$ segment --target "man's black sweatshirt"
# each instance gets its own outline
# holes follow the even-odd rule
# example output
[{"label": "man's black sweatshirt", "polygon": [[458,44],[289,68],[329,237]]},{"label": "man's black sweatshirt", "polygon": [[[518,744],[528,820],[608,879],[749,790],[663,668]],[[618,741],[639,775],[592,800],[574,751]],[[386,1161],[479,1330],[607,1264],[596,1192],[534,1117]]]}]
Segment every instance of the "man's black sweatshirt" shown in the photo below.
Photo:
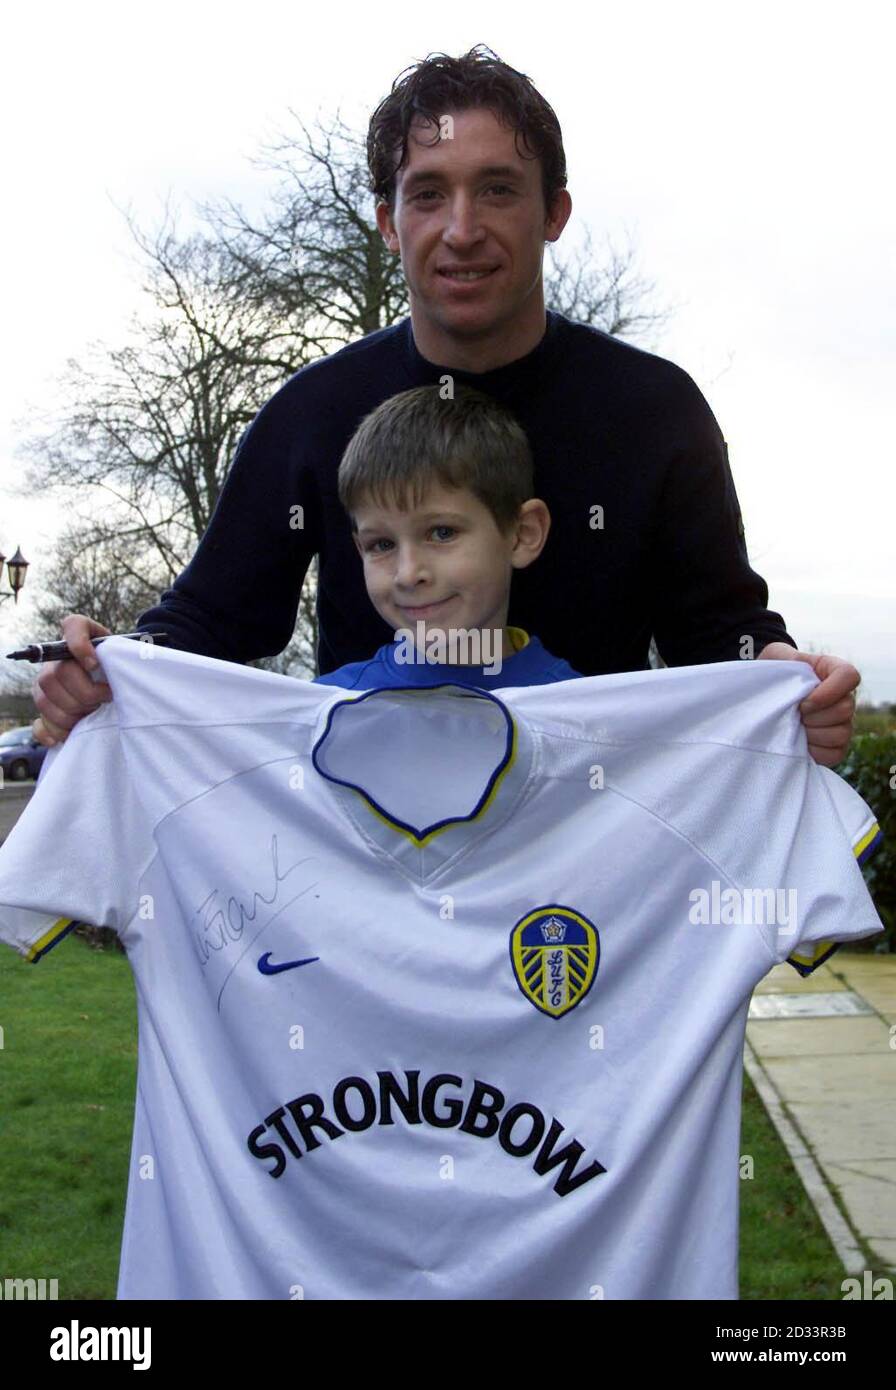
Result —
[{"label": "man's black sweatshirt", "polygon": [[598,330],[548,311],[545,334],[535,349],[515,362],[480,374],[430,363],[417,350],[408,318],[301,369],[261,409],[240,442],[210,522],[192,561],[136,626],[168,631],[171,646],[239,663],[281,652],[293,635],[300,591],[313,554],[319,554],[319,674],[370,657],[395,635],[374,610],[365,590],[362,564],[337,495],[337,470],[344,448],[360,420],[384,400],[414,386],[439,383],[446,377],[477,387],[511,408],[527,433],[535,460],[535,494],[550,507],[551,525],[545,548],[531,567],[513,572],[508,623],[538,636],[546,648],[586,676],[645,668],[651,633],[665,662],[673,666],[732,660],[759,653],[772,640],[793,643],[779,614],[767,610],[768,587],[748,562],[738,501],[720,428],[699,389],[682,368]]}]

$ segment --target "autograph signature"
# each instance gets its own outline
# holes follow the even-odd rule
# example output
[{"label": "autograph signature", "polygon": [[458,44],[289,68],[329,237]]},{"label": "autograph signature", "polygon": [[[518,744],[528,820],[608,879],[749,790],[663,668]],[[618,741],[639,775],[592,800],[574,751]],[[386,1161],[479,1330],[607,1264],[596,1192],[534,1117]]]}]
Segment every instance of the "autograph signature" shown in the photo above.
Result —
[{"label": "autograph signature", "polygon": [[216,887],[208,894],[194,914],[194,919],[200,919],[192,933],[201,964],[205,967],[214,952],[220,952],[230,945],[241,941],[247,925],[255,922],[260,902],[270,907],[278,900],[281,883],[302,864],[311,860],[314,856],[306,856],[281,873],[279,865],[277,837],[276,833],[271,836],[270,849],[274,880],[270,897],[256,888],[252,893],[250,905],[231,895],[224,906],[220,902],[221,890]]}]

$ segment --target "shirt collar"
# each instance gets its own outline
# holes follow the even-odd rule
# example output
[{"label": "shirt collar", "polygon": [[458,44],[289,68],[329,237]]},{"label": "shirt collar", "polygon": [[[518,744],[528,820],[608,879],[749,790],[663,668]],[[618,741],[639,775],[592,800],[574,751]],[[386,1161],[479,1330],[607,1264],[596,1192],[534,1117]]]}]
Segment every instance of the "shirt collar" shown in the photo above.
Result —
[{"label": "shirt collar", "polygon": [[535,756],[535,739],[527,724],[492,693],[447,682],[438,686],[378,688],[327,703],[320,711],[312,745],[311,761],[327,792],[362,836],[404,867],[413,878],[426,879],[467,846],[505,820],[517,804],[529,780]]}]

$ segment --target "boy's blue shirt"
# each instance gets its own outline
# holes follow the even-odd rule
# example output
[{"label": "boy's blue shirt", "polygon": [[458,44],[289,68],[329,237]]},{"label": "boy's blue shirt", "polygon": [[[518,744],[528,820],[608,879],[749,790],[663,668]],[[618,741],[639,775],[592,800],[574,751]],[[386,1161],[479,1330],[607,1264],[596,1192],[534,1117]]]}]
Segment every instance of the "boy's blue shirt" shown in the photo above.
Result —
[{"label": "boy's blue shirt", "polygon": [[317,677],[315,682],[354,689],[412,686],[428,687],[448,683],[494,689],[516,686],[535,686],[581,677],[565,660],[549,653],[537,637],[532,637],[520,628],[508,627],[508,633],[516,648],[512,655],[503,658],[499,672],[491,672],[482,665],[418,662],[406,663],[395,660],[399,641],[383,645],[370,660],[345,664],[333,672]]}]

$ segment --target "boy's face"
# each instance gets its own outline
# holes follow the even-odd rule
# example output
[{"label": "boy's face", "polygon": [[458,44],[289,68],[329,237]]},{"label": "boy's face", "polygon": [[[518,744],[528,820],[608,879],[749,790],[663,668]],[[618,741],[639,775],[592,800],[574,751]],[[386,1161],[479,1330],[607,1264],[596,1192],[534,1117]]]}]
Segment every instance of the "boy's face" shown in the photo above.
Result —
[{"label": "boy's face", "polygon": [[522,526],[502,535],[489,509],[466,489],[447,489],[436,482],[418,507],[407,511],[378,507],[369,499],[355,509],[358,530],[354,538],[363,563],[368,594],[381,617],[394,630],[409,627],[415,636],[417,623],[424,620],[427,630],[505,628],[512,568],[529,564],[543,546],[549,524],[543,524],[544,503],[532,498],[521,511]]},{"label": "boy's face", "polygon": [[[389,248],[400,253],[409,291],[414,333],[421,351],[432,360],[452,365],[452,350],[459,341],[469,345],[483,339],[503,344],[512,359],[514,344],[544,330],[542,271],[544,242],[557,240],[570,214],[571,200],[565,190],[557,195],[550,217],[544,206],[541,159],[520,156],[513,131],[504,127],[490,110],[474,109],[452,114],[453,135],[429,146],[436,129],[430,124],[418,123],[409,136],[407,163],[397,176],[394,214],[383,204],[377,208],[377,222]],[[480,278],[463,279],[449,273],[459,268],[485,272]]]}]

